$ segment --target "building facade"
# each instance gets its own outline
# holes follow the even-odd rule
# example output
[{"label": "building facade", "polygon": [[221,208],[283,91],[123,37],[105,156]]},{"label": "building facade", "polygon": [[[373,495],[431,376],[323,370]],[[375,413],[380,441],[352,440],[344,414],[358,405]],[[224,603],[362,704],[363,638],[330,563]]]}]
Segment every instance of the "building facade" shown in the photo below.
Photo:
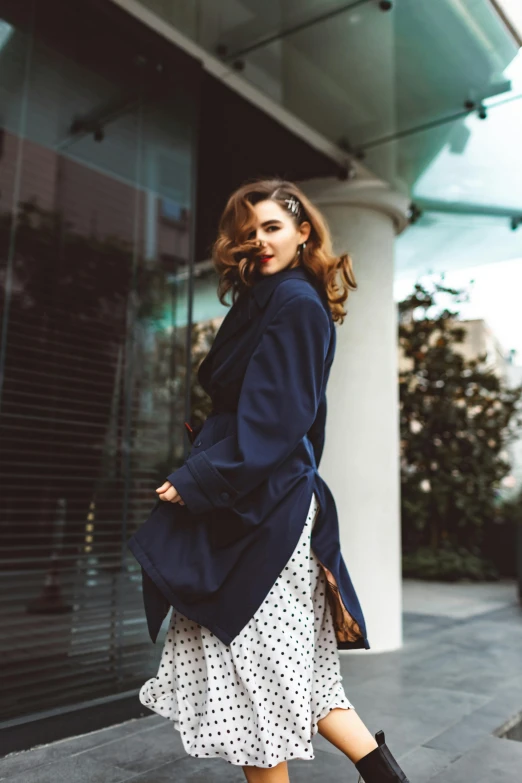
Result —
[{"label": "building facade", "polygon": [[[445,0],[435,4],[364,2],[178,2],[125,0],[77,2],[0,0],[0,382],[1,690],[0,723],[4,753],[145,713],[137,698],[138,687],[156,668],[162,644],[150,645],[141,601],[141,575],[125,543],[153,505],[156,482],[184,461],[187,447],[183,425],[194,410],[195,326],[218,322],[227,310],[218,302],[209,249],[227,196],[248,177],[279,175],[299,182],[328,218],[337,250],[353,254],[360,288],[338,337],[338,353],[330,381],[327,445],[321,469],[339,504],[343,551],[364,607],[373,651],[397,649],[402,644],[395,310],[393,299],[395,238],[411,224],[413,237],[434,216],[476,214],[468,203],[457,199],[443,167],[433,196],[415,187],[445,144],[466,146],[464,120],[513,89],[501,75],[519,50],[518,32],[495,4]],[[512,241],[519,203],[512,197],[489,211]],[[455,44],[434,76],[431,64],[444,47],[439,31],[451,29]],[[410,270],[419,248],[409,243],[397,263]]]}]

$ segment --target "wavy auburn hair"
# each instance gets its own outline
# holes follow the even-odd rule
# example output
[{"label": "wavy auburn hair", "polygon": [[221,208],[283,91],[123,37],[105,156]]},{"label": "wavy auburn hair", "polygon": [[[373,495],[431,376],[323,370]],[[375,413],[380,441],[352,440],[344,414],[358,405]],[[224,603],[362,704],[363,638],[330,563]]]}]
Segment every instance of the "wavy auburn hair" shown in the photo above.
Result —
[{"label": "wavy auburn hair", "polygon": [[[263,200],[271,200],[280,205],[295,221],[297,226],[306,221],[310,223],[311,233],[296,265],[300,264],[312,275],[324,290],[334,320],[342,324],[346,315],[343,305],[350,292],[357,288],[350,256],[346,253],[336,257],[333,253],[331,235],[325,219],[320,212],[294,183],[279,179],[255,179],[244,184],[230,196],[220,220],[217,237],[212,247],[212,259],[219,276],[218,297],[222,304],[227,304],[224,297],[231,289],[233,303],[242,292],[251,287],[260,277],[255,261],[261,250],[260,241],[247,239],[257,223],[254,205]],[[289,210],[285,200],[292,197],[298,200],[300,207],[297,217]]]}]

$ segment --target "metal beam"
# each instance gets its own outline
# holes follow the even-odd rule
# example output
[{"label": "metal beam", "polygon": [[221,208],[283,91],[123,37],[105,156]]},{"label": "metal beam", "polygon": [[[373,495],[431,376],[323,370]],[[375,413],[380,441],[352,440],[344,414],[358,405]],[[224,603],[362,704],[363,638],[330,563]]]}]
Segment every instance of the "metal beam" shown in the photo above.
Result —
[{"label": "metal beam", "polygon": [[301,31],[307,29],[358,7],[374,1],[375,0],[351,0],[351,2],[345,3],[338,7],[317,15],[307,20],[281,30],[276,33],[270,34],[243,48],[235,51],[224,58],[228,61],[232,61],[237,59],[272,43],[281,40]]},{"label": "metal beam", "polygon": [[263,91],[251,84],[229,65],[216,57],[181,32],[171,24],[163,20],[137,0],[110,0],[116,5],[193,57],[201,62],[203,68],[251,103],[259,108],[296,136],[337,163],[343,168],[353,165],[360,177],[376,177],[358,161],[354,161],[351,155],[267,95]]},{"label": "metal beam", "polygon": [[[490,0],[491,4],[514,39],[516,43],[519,47],[522,47],[522,26],[520,29],[516,19],[512,19],[509,7],[514,2],[512,0],[508,3],[504,0]],[[522,12],[519,8],[517,12],[522,21]]]},{"label": "metal beam", "polygon": [[490,206],[429,200],[430,199],[413,198],[414,204],[423,212],[431,212],[453,214],[502,218],[508,220],[519,218],[522,216],[522,207],[518,209],[512,208]]}]

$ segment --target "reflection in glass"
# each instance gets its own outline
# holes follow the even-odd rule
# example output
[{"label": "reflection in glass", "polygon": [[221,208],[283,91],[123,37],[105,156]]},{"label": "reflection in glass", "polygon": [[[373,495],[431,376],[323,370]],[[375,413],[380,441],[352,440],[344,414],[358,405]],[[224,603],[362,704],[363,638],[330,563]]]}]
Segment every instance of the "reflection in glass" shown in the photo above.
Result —
[{"label": "reflection in glass", "polygon": [[143,612],[140,572],[125,543],[152,508],[159,480],[183,461],[185,446],[183,424],[186,414],[188,291],[173,282],[181,269],[190,275],[196,67],[183,72],[185,87],[180,82],[178,62],[149,62],[131,36],[117,36],[106,17],[100,20],[92,9],[82,15],[53,0],[32,17],[30,4],[10,11],[0,26],[0,95],[3,107],[0,154],[0,290],[2,337],[0,344],[1,390],[0,424],[1,652],[3,657],[1,717],[7,718],[130,690],[139,685],[161,651],[150,644]]}]

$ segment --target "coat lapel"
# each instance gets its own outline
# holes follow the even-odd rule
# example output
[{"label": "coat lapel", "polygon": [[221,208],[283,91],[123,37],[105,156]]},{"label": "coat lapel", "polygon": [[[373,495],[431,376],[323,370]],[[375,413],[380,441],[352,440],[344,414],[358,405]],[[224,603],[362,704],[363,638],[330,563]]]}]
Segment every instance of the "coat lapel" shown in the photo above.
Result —
[{"label": "coat lapel", "polygon": [[198,379],[203,388],[205,389],[210,377],[214,357],[218,350],[251,320],[255,308],[251,301],[249,292],[245,292],[243,296],[234,303],[226,315],[216,335],[209,351],[200,365],[198,371]]}]

